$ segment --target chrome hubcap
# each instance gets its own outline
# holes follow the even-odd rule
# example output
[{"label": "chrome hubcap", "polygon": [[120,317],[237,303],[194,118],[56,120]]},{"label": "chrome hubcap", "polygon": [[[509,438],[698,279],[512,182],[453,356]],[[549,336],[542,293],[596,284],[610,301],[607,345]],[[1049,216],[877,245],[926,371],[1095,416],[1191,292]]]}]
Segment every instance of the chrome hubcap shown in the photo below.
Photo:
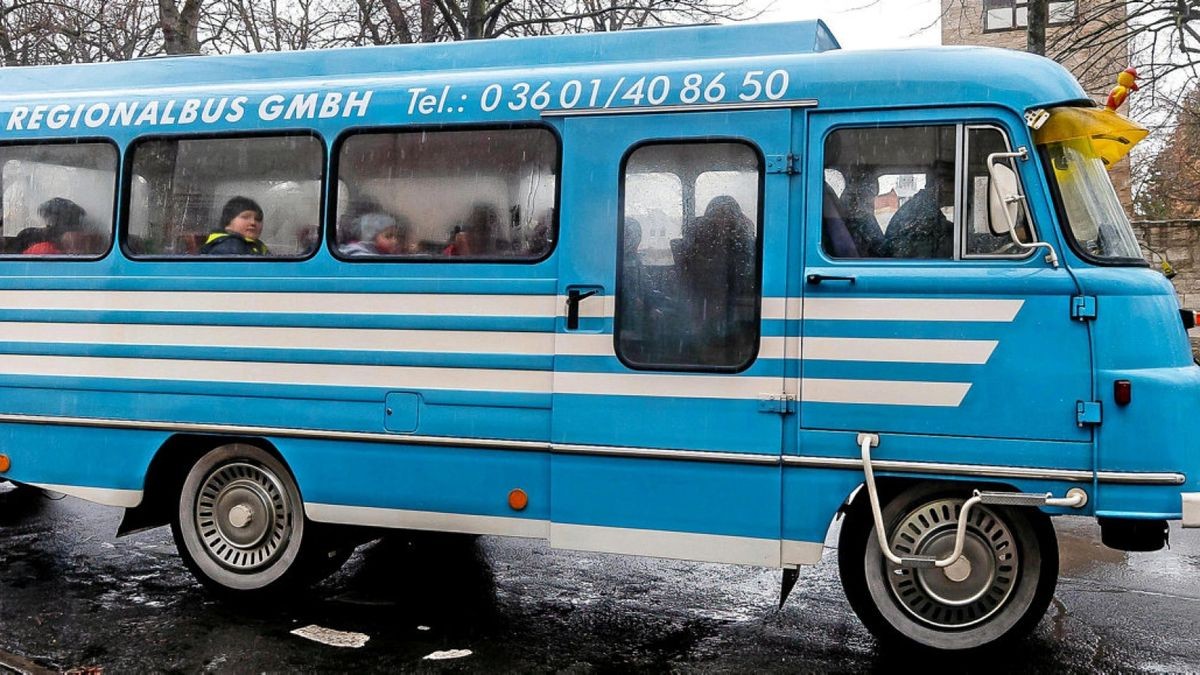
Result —
[{"label": "chrome hubcap", "polygon": [[[887,563],[888,580],[894,595],[905,610],[923,623],[940,628],[964,628],[987,620],[1001,609],[1014,589],[1020,563],[1014,537],[1007,524],[984,506],[976,506],[970,513],[962,558],[946,568],[904,568]],[[910,512],[895,528],[889,543],[893,551],[903,555],[923,555],[944,558],[953,552],[957,521],[963,500],[941,499],[924,505]]]},{"label": "chrome hubcap", "polygon": [[252,571],[267,565],[283,550],[291,530],[292,514],[282,486],[273,473],[259,466],[246,463],[235,463],[219,467],[204,480],[195,509],[195,520],[201,541],[209,555],[224,567],[240,572]]}]

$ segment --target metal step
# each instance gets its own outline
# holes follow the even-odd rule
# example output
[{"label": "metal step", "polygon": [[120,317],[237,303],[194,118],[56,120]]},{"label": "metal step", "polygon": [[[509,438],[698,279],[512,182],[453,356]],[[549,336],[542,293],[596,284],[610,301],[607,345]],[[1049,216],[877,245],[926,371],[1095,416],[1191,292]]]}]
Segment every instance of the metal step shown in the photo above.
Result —
[{"label": "metal step", "polygon": [[1048,500],[1052,498],[1052,493],[1027,493],[1005,492],[979,492],[978,494],[984,504],[1005,506],[1024,507],[1038,507],[1046,505]]}]

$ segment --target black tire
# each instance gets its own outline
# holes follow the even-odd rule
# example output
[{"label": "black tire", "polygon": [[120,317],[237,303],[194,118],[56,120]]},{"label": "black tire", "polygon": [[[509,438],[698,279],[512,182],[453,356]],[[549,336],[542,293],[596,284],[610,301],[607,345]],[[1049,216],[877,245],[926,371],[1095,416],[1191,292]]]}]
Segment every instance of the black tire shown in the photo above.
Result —
[{"label": "black tire", "polygon": [[314,583],[338,570],[355,548],[332,531],[306,520],[300,493],[287,467],[273,455],[253,445],[236,443],[217,447],[204,455],[189,471],[180,490],[178,508],[172,521],[172,530],[178,551],[192,574],[208,588],[225,595],[273,593]]},{"label": "black tire", "polygon": [[[839,571],[846,597],[863,624],[886,646],[911,646],[950,651],[983,649],[1022,638],[1034,629],[1048,608],[1056,586],[1059,560],[1055,534],[1048,517],[1037,509],[976,505],[970,514],[964,553],[971,565],[958,567],[953,573],[938,569],[908,569],[899,573],[879,549],[868,501],[864,493],[847,511],[839,538]],[[909,547],[908,553],[944,556],[951,552],[959,508],[969,495],[966,490],[942,484],[920,484],[898,494],[883,505],[883,520],[895,552],[897,545]]]}]

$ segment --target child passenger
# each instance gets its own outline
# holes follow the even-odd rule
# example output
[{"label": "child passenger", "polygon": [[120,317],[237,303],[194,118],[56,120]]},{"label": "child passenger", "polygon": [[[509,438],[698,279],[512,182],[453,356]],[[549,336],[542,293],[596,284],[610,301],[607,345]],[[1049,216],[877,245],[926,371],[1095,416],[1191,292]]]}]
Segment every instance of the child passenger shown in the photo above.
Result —
[{"label": "child passenger", "polygon": [[340,252],[347,256],[394,255],[408,252],[407,239],[407,228],[393,217],[383,213],[366,213],[357,217],[353,224],[361,236],[360,240],[340,247]]},{"label": "child passenger", "polygon": [[255,201],[246,197],[236,196],[226,202],[221,214],[221,229],[211,233],[199,250],[200,254],[237,256],[246,255],[269,255],[268,247],[260,239],[263,228],[263,211]]}]

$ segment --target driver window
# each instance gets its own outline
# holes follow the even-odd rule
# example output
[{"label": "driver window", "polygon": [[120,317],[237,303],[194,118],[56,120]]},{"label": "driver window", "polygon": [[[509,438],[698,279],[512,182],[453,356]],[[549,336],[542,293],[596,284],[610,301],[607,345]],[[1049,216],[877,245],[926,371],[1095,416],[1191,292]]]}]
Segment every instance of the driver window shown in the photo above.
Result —
[{"label": "driver window", "polygon": [[[956,127],[952,125],[885,127],[836,130],[827,137],[825,152],[825,182],[823,198],[822,246],[828,255],[837,258],[949,259],[954,257]],[[830,183],[835,176],[841,187]]]}]

